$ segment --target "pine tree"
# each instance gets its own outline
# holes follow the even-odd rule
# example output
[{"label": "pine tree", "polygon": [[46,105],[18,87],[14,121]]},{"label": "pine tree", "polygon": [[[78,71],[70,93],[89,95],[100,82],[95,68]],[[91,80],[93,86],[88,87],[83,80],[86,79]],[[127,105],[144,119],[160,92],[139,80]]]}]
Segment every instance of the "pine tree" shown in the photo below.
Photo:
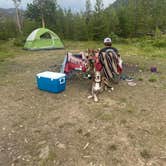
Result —
[{"label": "pine tree", "polygon": [[107,21],[104,16],[104,8],[103,1],[101,0],[96,0],[95,9],[93,16],[93,33],[92,31],[93,35],[93,39],[96,40],[102,40],[106,35],[106,21]]},{"label": "pine tree", "polygon": [[85,21],[86,25],[87,37],[88,40],[92,40],[92,28],[93,30],[92,23],[92,8],[91,1],[90,0],[86,0],[85,11]]},{"label": "pine tree", "polygon": [[57,0],[33,0],[33,2],[29,4],[28,3],[26,14],[26,16],[37,21],[39,21],[39,19],[42,23],[42,27],[45,27],[47,22],[48,26],[51,26],[54,21],[54,25],[56,21],[55,17],[57,8]]},{"label": "pine tree", "polygon": [[104,7],[103,0],[96,0],[95,9],[96,14],[97,13],[101,13],[103,11]]}]

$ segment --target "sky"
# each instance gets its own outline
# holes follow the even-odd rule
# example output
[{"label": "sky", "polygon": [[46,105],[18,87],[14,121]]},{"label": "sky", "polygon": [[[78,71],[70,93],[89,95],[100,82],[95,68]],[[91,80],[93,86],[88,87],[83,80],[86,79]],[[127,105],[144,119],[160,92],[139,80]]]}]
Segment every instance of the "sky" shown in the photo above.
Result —
[{"label": "sky", "polygon": [[[77,11],[84,10],[85,6],[85,1],[87,0],[58,0],[58,4],[63,8],[67,8],[65,9],[71,8],[72,10]],[[12,0],[0,0],[0,8],[13,8],[14,6]],[[22,2],[20,6],[21,9],[26,9],[26,4],[29,3],[30,3],[34,0],[22,0]],[[103,0],[104,6],[105,7],[106,7],[110,4],[116,0]],[[95,3],[95,0],[91,0],[92,5],[96,4]]]}]

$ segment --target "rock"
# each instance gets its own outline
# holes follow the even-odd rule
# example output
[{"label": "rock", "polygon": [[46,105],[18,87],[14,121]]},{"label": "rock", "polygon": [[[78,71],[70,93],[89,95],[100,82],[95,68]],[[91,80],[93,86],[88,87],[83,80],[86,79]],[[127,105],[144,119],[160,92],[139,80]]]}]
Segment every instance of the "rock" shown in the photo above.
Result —
[{"label": "rock", "polygon": [[125,103],[121,103],[119,106],[119,108],[123,109],[126,108],[127,104]]},{"label": "rock", "polygon": [[58,146],[57,147],[61,149],[66,149],[66,146],[64,144],[60,143],[56,145]]},{"label": "rock", "polygon": [[19,125],[20,128],[23,128],[23,125]]},{"label": "rock", "polygon": [[0,152],[2,152],[6,149],[4,147],[0,147]]},{"label": "rock", "polygon": [[89,166],[97,166],[92,162],[91,163],[90,161]]},{"label": "rock", "polygon": [[28,143],[28,141],[26,137],[24,140],[25,143]]},{"label": "rock", "polygon": [[15,131],[13,130],[11,130],[11,133],[15,133]]},{"label": "rock", "polygon": [[30,155],[26,155],[21,159],[26,161],[29,162],[31,160],[32,156]]},{"label": "rock", "polygon": [[6,149],[9,151],[11,151],[13,149],[10,147]]},{"label": "rock", "polygon": [[20,155],[16,158],[19,159],[23,156]]},{"label": "rock", "polygon": [[139,70],[140,73],[142,73],[142,70]]}]

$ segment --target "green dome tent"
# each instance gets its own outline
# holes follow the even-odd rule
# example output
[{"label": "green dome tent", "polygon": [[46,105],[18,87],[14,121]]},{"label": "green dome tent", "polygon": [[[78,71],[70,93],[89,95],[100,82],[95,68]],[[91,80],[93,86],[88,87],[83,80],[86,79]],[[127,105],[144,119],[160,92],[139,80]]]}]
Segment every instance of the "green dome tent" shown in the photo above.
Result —
[{"label": "green dome tent", "polygon": [[27,37],[24,47],[24,49],[30,50],[34,50],[49,49],[57,49],[64,48],[64,46],[59,37],[52,31],[48,29],[44,28],[39,28],[35,30]]}]

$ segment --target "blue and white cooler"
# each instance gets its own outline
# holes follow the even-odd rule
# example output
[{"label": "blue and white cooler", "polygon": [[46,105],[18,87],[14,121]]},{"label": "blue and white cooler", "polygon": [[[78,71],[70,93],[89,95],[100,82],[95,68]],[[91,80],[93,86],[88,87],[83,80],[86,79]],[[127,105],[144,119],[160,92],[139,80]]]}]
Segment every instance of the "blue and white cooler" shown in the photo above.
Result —
[{"label": "blue and white cooler", "polygon": [[46,71],[41,73],[40,73],[36,75],[37,83],[38,88],[41,90],[42,90],[54,93],[58,93],[64,91],[66,87],[66,75],[62,73],[50,72],[51,71]]}]

